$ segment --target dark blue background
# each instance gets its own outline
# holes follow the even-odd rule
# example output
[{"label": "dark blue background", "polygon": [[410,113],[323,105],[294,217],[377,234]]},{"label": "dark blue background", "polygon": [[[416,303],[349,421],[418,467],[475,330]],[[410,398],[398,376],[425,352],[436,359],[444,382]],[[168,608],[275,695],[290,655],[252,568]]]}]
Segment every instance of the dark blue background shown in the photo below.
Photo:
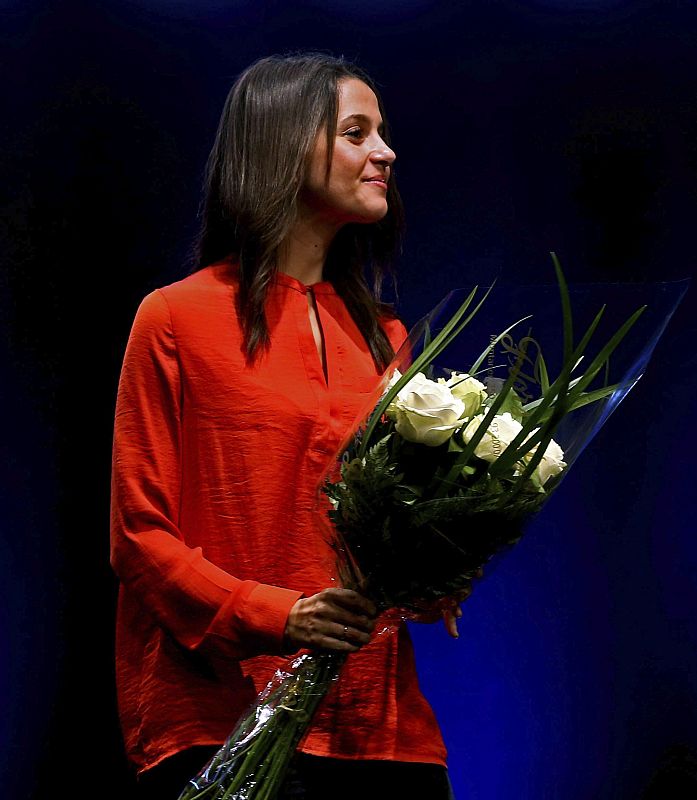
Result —
[{"label": "dark blue background", "polygon": [[[697,10],[692,2],[573,2],[493,0],[486,2],[244,2],[114,0],[96,3],[2,1],[2,228],[0,391],[2,416],[0,597],[3,640],[0,780],[6,798],[49,798],[62,785],[73,796],[116,796],[130,790],[114,709],[112,651],[115,584],[108,565],[109,479],[113,408],[123,350],[137,304],[150,289],[179,278],[195,227],[203,166],[227,91],[237,72],[259,56],[292,49],[320,48],[358,60],[380,83],[394,131],[397,171],[408,214],[399,309],[411,324],[452,288],[479,281],[551,281],[549,250],[556,250],[571,280],[673,280],[693,274],[697,187]],[[523,542],[467,600],[457,642],[438,627],[413,626],[422,684],[443,725],[457,797],[485,800],[697,797],[697,550],[693,504],[696,434],[695,290],[693,286],[662,339],[646,374],[581,458]]]}]

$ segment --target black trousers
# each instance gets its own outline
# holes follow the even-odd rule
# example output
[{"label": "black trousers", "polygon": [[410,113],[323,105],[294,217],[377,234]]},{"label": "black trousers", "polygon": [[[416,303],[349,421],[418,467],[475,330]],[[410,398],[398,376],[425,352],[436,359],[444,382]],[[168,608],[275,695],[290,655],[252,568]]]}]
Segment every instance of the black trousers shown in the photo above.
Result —
[{"label": "black trousers", "polygon": [[[444,767],[432,764],[368,760],[352,761],[311,756],[302,753],[297,756],[280,796],[279,800],[375,800],[388,798],[398,800],[454,800],[448,773]],[[176,800],[188,781],[197,775],[218,748],[198,746],[183,751],[165,760],[139,777],[137,795],[138,800]]]}]

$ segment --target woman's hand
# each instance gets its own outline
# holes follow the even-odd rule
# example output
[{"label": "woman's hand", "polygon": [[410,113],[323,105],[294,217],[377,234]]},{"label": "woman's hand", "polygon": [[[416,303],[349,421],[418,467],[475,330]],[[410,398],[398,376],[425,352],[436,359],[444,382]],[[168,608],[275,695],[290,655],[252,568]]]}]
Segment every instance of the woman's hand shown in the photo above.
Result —
[{"label": "woman's hand", "polygon": [[472,585],[458,593],[450,600],[446,606],[441,609],[441,614],[447,633],[454,638],[459,638],[459,633],[457,627],[457,619],[462,618],[462,610],[459,605],[470,596],[472,590]]},{"label": "woman's hand", "polygon": [[[469,583],[467,587],[454,595],[442,609],[442,616],[447,633],[454,638],[459,638],[459,634],[457,628],[457,619],[462,618],[462,610],[459,605],[469,597],[473,589],[473,584]],[[479,568],[476,573],[475,577],[480,579],[483,575],[483,569]]]},{"label": "woman's hand", "polygon": [[307,598],[300,598],[291,609],[285,629],[285,640],[289,647],[296,649],[305,648],[346,652],[355,652],[370,641],[370,636],[375,626],[377,608],[372,602],[359,593],[352,590],[340,588],[329,588]]},{"label": "woman's hand", "polygon": [[[469,597],[473,589],[473,582],[470,582],[466,587],[449,597],[439,600],[428,609],[424,610],[412,617],[413,621],[421,623],[432,623],[442,619],[448,634],[454,638],[458,638],[457,619],[462,617],[461,603]],[[480,567],[473,576],[480,579],[483,575],[483,571]]]}]

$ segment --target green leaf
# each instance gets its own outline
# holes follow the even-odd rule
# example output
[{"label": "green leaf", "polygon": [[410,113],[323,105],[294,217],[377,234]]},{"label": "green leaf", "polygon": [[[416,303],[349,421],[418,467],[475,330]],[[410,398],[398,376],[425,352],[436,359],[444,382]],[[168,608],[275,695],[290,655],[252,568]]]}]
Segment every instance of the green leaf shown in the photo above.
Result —
[{"label": "green leaf", "polygon": [[374,429],[385,410],[401,388],[406,385],[416,373],[422,371],[426,366],[431,364],[440,354],[462,331],[478,312],[494,287],[495,281],[486,291],[481,299],[467,317],[461,321],[462,317],[471,304],[478,290],[476,285],[470,294],[432,342],[421,353],[406,372],[385,395],[372,414],[364,435],[358,455],[363,455],[371,439]]},{"label": "green leaf", "polygon": [[[567,408],[567,413],[602,399],[611,395],[622,386],[618,383],[610,386],[603,387],[588,393],[583,393],[569,404]],[[542,416],[542,421],[548,419],[548,414]]]},{"label": "green leaf", "polygon": [[421,497],[423,493],[423,486],[419,485],[413,485],[399,484],[398,488],[410,493],[417,497]]},{"label": "green leaf", "polygon": [[647,307],[645,304],[635,311],[623,324],[616,332],[593,360],[578,382],[569,393],[569,396],[572,401],[585,389],[603,367],[616,348]]},{"label": "green leaf", "polygon": [[466,318],[465,323],[458,328],[458,323],[471,304],[479,287],[475,286],[472,291],[435,338],[414,361],[409,368],[401,377],[385,394],[372,413],[363,435],[358,455],[363,456],[371,441],[374,430],[378,424],[382,415],[399,391],[419,372],[429,365],[454,337],[474,315],[488,295],[490,288],[470,316]]},{"label": "green leaf", "polygon": [[549,377],[546,363],[541,351],[539,350],[535,364],[535,374],[539,381],[540,388],[543,395],[549,390]]},{"label": "green leaf", "polygon": [[[524,420],[520,431],[490,469],[491,474],[499,474],[511,470],[516,462],[520,460],[540,438],[540,433],[537,438],[522,445],[536,427],[542,424],[548,425],[550,419],[554,418],[556,426],[568,409],[568,396],[571,371],[578,365],[582,355],[598,325],[605,309],[603,305],[588,327],[575,351],[564,361],[559,377],[553,382],[539,403]],[[546,426],[545,433],[550,429]]]},{"label": "green leaf", "polygon": [[448,447],[447,445],[448,452],[462,452],[464,448],[464,444],[463,446],[454,435],[448,441]]},{"label": "green leaf", "polygon": [[464,466],[473,455],[475,449],[485,434],[491,422],[505,401],[514,383],[517,379],[526,355],[526,344],[524,344],[519,351],[516,361],[511,369],[507,379],[471,438],[445,478],[438,481],[433,481],[428,493],[432,492],[434,497],[441,498],[453,487]]},{"label": "green leaf", "polygon": [[499,408],[498,414],[509,412],[513,418],[520,422],[522,422],[524,415],[523,407],[521,399],[517,393],[512,388]]},{"label": "green leaf", "polygon": [[558,259],[555,253],[551,252],[550,254],[552,258],[558,282],[561,300],[563,321],[564,362],[567,364],[570,359],[573,348],[573,327],[572,314],[568,287]]},{"label": "green leaf", "polygon": [[498,334],[491,342],[487,348],[483,351],[470,368],[469,373],[471,375],[476,375],[481,365],[491,351],[500,340],[515,327],[524,321],[531,318],[533,315],[528,315],[518,320]]}]

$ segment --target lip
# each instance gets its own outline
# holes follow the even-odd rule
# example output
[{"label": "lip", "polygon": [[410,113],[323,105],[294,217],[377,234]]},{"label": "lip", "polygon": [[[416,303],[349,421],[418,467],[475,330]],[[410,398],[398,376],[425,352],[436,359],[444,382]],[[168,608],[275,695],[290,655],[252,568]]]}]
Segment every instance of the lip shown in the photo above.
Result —
[{"label": "lip", "polygon": [[363,179],[362,178],[363,182],[374,184],[386,189],[387,187],[387,180],[384,176],[376,175],[371,177]]}]

